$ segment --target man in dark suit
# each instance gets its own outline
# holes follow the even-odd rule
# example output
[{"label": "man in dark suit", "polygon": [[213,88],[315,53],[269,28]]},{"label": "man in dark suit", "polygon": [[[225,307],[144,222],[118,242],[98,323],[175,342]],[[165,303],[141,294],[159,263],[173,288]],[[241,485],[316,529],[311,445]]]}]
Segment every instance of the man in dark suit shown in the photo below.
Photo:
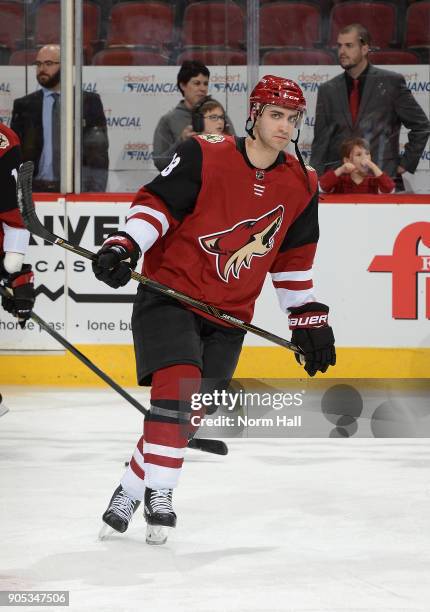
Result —
[{"label": "man in dark suit", "polygon": [[[407,86],[404,78],[401,74],[377,68],[370,64],[368,58],[370,35],[367,29],[360,24],[352,24],[340,30],[337,41],[339,63],[345,72],[321,85],[318,92],[314,132],[310,162],[320,175],[340,164],[340,146],[344,140],[355,137],[361,137],[369,141],[372,160],[387,174],[395,180],[397,190],[403,190],[402,173],[407,172],[414,173],[426,144],[430,129],[430,124],[423,110],[415,100]],[[399,136],[402,124],[409,130],[404,154],[400,157]]]},{"label": "man in dark suit", "polygon": [[[45,45],[38,53],[36,59],[36,77],[42,89],[14,101],[11,124],[11,128],[20,136],[23,161],[34,161],[35,167],[33,189],[37,191],[60,191],[60,47],[56,45]],[[82,116],[83,120],[82,141],[82,191],[105,191],[108,173],[108,142],[106,120],[99,95],[91,92],[83,92],[83,101]]]}]

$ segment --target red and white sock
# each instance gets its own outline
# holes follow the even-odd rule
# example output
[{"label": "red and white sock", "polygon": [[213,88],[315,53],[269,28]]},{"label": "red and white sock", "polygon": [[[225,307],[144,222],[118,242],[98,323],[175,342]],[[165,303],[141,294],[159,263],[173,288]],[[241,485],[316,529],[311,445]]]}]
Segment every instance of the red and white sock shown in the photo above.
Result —
[{"label": "red and white sock", "polygon": [[145,486],[155,489],[168,488],[173,488],[177,486],[182,467],[190,430],[189,420],[190,416],[189,408],[192,393],[199,392],[201,377],[200,370],[195,366],[191,365],[177,365],[164,368],[154,373],[153,377],[151,395],[151,413],[144,420],[144,434],[139,440],[128,468],[121,482],[124,489],[131,495],[137,499],[143,499]]}]

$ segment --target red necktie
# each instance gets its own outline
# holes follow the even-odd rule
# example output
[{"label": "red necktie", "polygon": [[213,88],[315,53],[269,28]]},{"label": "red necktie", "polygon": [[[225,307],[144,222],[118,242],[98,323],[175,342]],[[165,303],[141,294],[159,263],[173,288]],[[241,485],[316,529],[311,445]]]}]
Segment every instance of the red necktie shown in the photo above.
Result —
[{"label": "red necktie", "polygon": [[355,124],[358,113],[359,107],[359,83],[358,79],[352,79],[352,88],[349,99],[349,103],[352,120],[352,123]]}]

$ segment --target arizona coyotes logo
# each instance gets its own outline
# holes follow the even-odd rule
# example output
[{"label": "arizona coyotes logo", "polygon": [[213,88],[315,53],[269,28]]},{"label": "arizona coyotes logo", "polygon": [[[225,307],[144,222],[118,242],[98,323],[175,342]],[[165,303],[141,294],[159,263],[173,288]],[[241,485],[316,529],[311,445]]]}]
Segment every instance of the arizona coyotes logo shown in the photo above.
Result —
[{"label": "arizona coyotes logo", "polygon": [[230,229],[220,232],[200,237],[199,240],[202,247],[206,252],[216,256],[216,263],[218,274],[223,281],[228,282],[230,271],[238,280],[240,269],[244,266],[249,269],[253,256],[261,257],[267,254],[273,247],[275,235],[281,226],[284,212],[284,207],[280,205],[275,209],[256,219],[249,219],[238,223]]},{"label": "arizona coyotes logo", "polygon": [[8,139],[4,134],[0,134],[0,149],[6,149],[9,145],[10,144]]},{"label": "arizona coyotes logo", "polygon": [[224,136],[216,134],[200,134],[198,137],[203,140],[205,140],[210,143],[217,143],[221,142],[225,140]]}]

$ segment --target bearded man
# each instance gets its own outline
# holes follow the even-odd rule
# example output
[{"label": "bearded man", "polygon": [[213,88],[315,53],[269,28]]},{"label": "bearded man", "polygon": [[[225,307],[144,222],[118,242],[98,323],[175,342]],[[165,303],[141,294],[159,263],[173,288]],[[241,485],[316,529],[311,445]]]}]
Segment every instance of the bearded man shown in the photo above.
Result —
[{"label": "bearded man", "polygon": [[[11,128],[18,134],[21,142],[23,161],[33,161],[35,165],[33,191],[44,192],[60,192],[61,147],[60,136],[61,97],[60,92],[61,65],[59,45],[50,44],[43,47],[39,50],[35,61],[37,81],[41,87],[39,90],[14,101],[11,124]],[[102,192],[106,190],[109,163],[108,152],[108,141],[106,120],[100,96],[92,92],[83,92],[82,105],[82,181],[81,190]]]}]

